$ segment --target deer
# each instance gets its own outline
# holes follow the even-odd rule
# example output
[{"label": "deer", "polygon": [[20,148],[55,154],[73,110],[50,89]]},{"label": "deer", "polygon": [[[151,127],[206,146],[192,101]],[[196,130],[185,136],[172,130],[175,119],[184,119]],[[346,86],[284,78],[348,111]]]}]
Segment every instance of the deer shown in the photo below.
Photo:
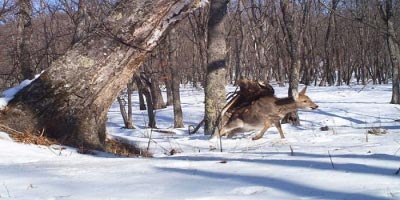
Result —
[{"label": "deer", "polygon": [[[219,131],[219,137],[226,136],[229,138],[235,134],[242,131],[246,131],[261,130],[258,134],[253,137],[252,140],[257,140],[263,137],[264,133],[274,124],[277,129],[281,138],[284,139],[285,137],[281,127],[281,119],[287,114],[295,111],[299,109],[307,109],[314,110],[318,108],[318,105],[313,102],[307,95],[305,95],[307,87],[304,87],[299,93],[298,98],[291,97],[279,98],[274,95],[272,89],[272,94],[261,96],[257,99],[254,100],[243,106],[239,106],[238,108],[230,109],[229,118]],[[237,95],[229,104],[230,107],[240,95]]]}]

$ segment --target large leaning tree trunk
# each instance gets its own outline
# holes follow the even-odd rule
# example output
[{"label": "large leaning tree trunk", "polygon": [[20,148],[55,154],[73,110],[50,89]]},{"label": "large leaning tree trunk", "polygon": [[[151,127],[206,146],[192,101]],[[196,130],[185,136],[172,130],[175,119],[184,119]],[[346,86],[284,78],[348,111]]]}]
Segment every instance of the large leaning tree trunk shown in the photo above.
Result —
[{"label": "large leaning tree trunk", "polygon": [[106,127],[107,111],[119,93],[126,85],[138,67],[142,64],[149,54],[170,28],[178,21],[188,14],[202,5],[204,1],[170,0],[121,0],[106,19],[86,37],[74,45],[64,56],[53,62],[51,67],[30,85],[17,94],[0,116],[0,123],[16,130],[24,132],[29,131],[34,132],[44,130],[47,135],[57,139],[65,144],[94,149],[104,150],[104,146],[106,134]]},{"label": "large leaning tree trunk", "polygon": [[209,135],[213,134],[217,127],[219,114],[226,102],[225,94],[226,72],[225,58],[226,54],[226,45],[225,41],[223,20],[226,14],[229,0],[212,0],[210,6],[210,11],[208,25],[208,42],[207,57],[208,61],[206,73],[205,100],[205,134]]}]

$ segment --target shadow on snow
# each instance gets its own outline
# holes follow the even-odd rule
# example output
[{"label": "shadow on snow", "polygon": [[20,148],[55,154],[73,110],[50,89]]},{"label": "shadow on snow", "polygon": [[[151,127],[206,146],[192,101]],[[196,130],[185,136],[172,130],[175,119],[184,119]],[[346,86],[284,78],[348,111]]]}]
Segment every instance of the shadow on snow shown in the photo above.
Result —
[{"label": "shadow on snow", "polygon": [[336,200],[342,199],[361,200],[388,200],[389,198],[374,196],[366,194],[334,191],[332,191],[320,188],[315,188],[297,183],[271,177],[246,175],[234,174],[218,172],[211,172],[202,170],[188,169],[184,169],[168,167],[162,167],[158,170],[169,172],[184,174],[192,176],[198,176],[207,178],[212,179],[229,179],[233,181],[262,186],[275,189],[281,191],[300,196],[315,198],[331,199]]}]

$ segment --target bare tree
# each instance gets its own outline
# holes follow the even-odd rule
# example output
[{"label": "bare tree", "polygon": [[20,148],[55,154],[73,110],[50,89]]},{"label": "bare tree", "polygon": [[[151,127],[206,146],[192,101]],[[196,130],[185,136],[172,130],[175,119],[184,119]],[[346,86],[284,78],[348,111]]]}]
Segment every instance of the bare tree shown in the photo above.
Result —
[{"label": "bare tree", "polygon": [[16,5],[17,4],[15,4],[10,0],[3,0],[0,6],[0,22],[4,22],[6,21],[5,18],[6,15],[13,10]]}]

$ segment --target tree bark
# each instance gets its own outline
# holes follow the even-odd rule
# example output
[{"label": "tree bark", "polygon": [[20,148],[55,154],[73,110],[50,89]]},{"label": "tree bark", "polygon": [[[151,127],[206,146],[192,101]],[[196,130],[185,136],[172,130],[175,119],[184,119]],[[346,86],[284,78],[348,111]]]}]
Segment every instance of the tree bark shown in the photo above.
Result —
[{"label": "tree bark", "polygon": [[153,101],[153,109],[156,110],[166,108],[166,105],[164,101],[162,96],[162,92],[160,88],[160,83],[158,79],[158,75],[157,77],[156,74],[152,74],[150,80],[150,90]]},{"label": "tree bark", "polygon": [[[295,30],[294,11],[295,13],[293,2],[291,3],[287,0],[281,0],[280,2],[283,21],[283,29],[287,36],[286,42],[288,51],[290,57],[289,78],[289,84],[288,95],[291,97],[298,98],[298,88],[300,73],[301,61],[300,56],[301,48],[301,40],[303,37],[304,28],[305,24],[306,16],[308,12],[308,3],[303,2],[303,18],[296,34]],[[297,111],[287,114],[282,120],[283,123],[290,123],[294,125],[300,125],[300,120]]]},{"label": "tree bark", "polygon": [[[332,49],[334,45],[332,45],[331,34],[332,26],[336,26],[334,20],[336,8],[339,2],[338,0],[332,0],[332,4],[331,9],[329,16],[328,26],[326,31],[324,43],[324,47],[325,59],[324,64],[325,78],[322,80],[325,80],[330,87],[334,84],[334,76],[335,72],[334,68],[332,64],[333,62],[333,58],[332,54],[333,50]],[[321,86],[326,84],[322,82],[321,82]]]},{"label": "tree bark", "polygon": [[218,116],[224,105],[226,103],[225,92],[226,67],[225,62],[226,48],[224,32],[223,20],[226,15],[228,0],[211,0],[209,19],[208,24],[208,50],[207,54],[208,62],[206,73],[205,100],[205,134],[210,135],[215,132],[218,122]]},{"label": "tree bark", "polygon": [[176,75],[178,72],[177,66],[176,65],[172,65],[174,66],[171,66],[171,73],[174,74],[176,74],[172,76],[172,89],[173,101],[174,121],[174,128],[182,128],[184,127],[183,122],[183,115],[181,106],[180,93],[179,87],[180,85],[180,80],[179,76]]},{"label": "tree bark", "polygon": [[[144,98],[144,96],[143,92],[139,89],[138,91],[139,101],[139,109],[141,110],[145,110],[147,109],[146,106]],[[136,81],[137,87],[139,87],[138,83]]]},{"label": "tree bark", "polygon": [[[127,100],[126,102],[123,98],[122,92],[117,98],[118,103],[119,103],[121,115],[123,119],[124,123],[124,128],[129,129],[134,129],[134,127],[132,121],[132,97],[131,97],[133,89],[132,85],[133,83],[131,78],[131,81],[129,81],[126,88],[127,88]],[[125,106],[127,106],[127,110],[126,111]]]},{"label": "tree bark", "polygon": [[[238,24],[235,28],[236,28],[236,33],[234,41],[234,56],[235,76],[235,82],[236,82],[244,77],[242,77],[241,57],[241,53],[243,45],[244,34],[243,33],[243,26],[241,16],[238,14],[239,16],[240,17],[235,17],[235,21],[236,19]],[[240,2],[238,2],[236,10],[237,13],[240,13],[241,11],[241,6]]]},{"label": "tree bark", "polygon": [[75,27],[74,34],[72,40],[72,44],[74,44],[85,37],[88,31],[87,30],[88,25],[89,23],[88,21],[90,20],[89,17],[87,10],[87,5],[86,0],[79,0],[78,6],[78,10],[77,17],[75,20]]},{"label": "tree bark", "polygon": [[122,116],[124,124],[124,128],[131,129],[133,128],[132,123],[129,123],[128,116],[128,115],[125,108],[126,104],[126,103],[122,96],[121,98],[122,95],[117,97],[117,100],[119,104],[121,116]]},{"label": "tree bark", "polygon": [[142,94],[145,96],[147,108],[149,122],[148,123],[148,127],[152,128],[156,128],[156,123],[153,102],[152,96],[150,90],[150,82],[142,77],[138,76],[136,77],[135,77],[137,85]]},{"label": "tree bark", "polygon": [[132,105],[132,101],[133,83],[133,78],[131,78],[127,85],[127,95],[128,95],[127,99],[128,99],[127,105],[128,107],[128,111],[127,116],[128,114],[126,128],[129,129],[134,129],[132,117],[133,113]]},{"label": "tree bark", "polygon": [[400,49],[398,43],[395,42],[396,34],[394,27],[393,16],[393,4],[392,0],[385,0],[384,5],[380,5],[380,10],[381,16],[384,21],[386,24],[386,40],[389,51],[391,63],[392,65],[392,94],[391,103],[394,104],[400,104],[400,78],[399,74],[400,66]]},{"label": "tree bark", "polygon": [[31,47],[31,39],[33,31],[32,22],[32,4],[31,0],[18,0],[18,8],[19,6],[18,15],[18,20],[17,29],[18,33],[17,44],[17,54],[18,58],[17,59],[19,69],[20,67],[22,78],[21,76],[21,80],[29,79],[33,78],[35,74],[34,70],[32,66],[30,49]]},{"label": "tree bark", "polygon": [[17,94],[0,116],[0,123],[19,131],[30,131],[35,132],[44,130],[47,135],[57,139],[64,144],[94,149],[104,150],[104,145],[106,136],[105,127],[107,116],[107,111],[121,90],[128,82],[134,73],[165,34],[180,19],[202,5],[199,1],[169,0],[144,0],[140,1],[122,0],[99,26],[85,38],[73,46],[64,56],[53,62],[51,67],[30,85]]},{"label": "tree bark", "polygon": [[[178,56],[178,49],[173,49],[172,45],[171,36],[171,34],[168,38],[167,50],[168,54],[169,65],[169,69],[171,80],[169,81],[171,89],[172,97],[172,101],[174,117],[174,128],[182,128],[184,127],[183,120],[183,114],[181,106],[180,93],[180,86],[181,78],[179,74],[178,63],[176,59]],[[173,30],[170,32],[175,35],[176,35],[175,41],[177,41],[178,40],[176,32]]]},{"label": "tree bark", "polygon": [[166,106],[170,106],[173,105],[173,101],[172,86],[172,80],[169,80],[173,78],[172,77],[170,78],[169,79],[165,81],[166,88],[167,98],[166,102]]},{"label": "tree bark", "polygon": [[[134,127],[132,121],[132,98],[131,98],[133,87],[132,89],[132,84],[130,81],[127,85],[127,100],[126,102],[122,94],[117,97],[117,100],[119,104],[120,108],[121,115],[123,119],[124,124],[124,128],[129,129],[134,129]],[[124,107],[127,106],[127,109]]]}]

